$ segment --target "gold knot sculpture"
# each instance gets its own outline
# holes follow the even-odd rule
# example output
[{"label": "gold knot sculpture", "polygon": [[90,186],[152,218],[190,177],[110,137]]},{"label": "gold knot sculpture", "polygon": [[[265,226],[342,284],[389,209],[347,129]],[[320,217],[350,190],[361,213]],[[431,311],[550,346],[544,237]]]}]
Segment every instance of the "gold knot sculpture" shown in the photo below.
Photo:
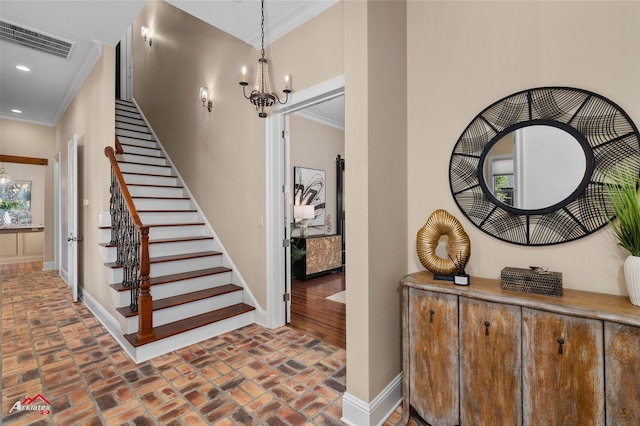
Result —
[{"label": "gold knot sculpture", "polygon": [[[466,262],[470,255],[470,239],[459,221],[453,215],[442,209],[433,212],[421,229],[417,232],[417,254],[422,265],[428,270],[437,275],[442,275],[453,276],[458,270],[458,265],[451,259],[462,259]],[[448,259],[442,258],[436,254],[436,249],[441,237],[445,235],[448,237],[447,245]]]}]

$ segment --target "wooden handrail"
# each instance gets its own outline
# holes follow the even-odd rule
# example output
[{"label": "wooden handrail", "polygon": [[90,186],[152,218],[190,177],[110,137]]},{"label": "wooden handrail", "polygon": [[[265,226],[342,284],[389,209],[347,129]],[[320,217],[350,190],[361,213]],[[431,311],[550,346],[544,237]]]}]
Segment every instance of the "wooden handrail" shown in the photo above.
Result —
[{"label": "wooden handrail", "polygon": [[[140,291],[138,301],[138,323],[139,323],[137,335],[140,342],[154,337],[152,313],[152,297],[150,291],[150,275],[149,240],[149,227],[143,224],[136,209],[115,156],[114,148],[108,145],[104,150],[105,156],[108,158],[134,224],[141,234],[140,259]],[[116,135],[116,146],[121,148]]]}]

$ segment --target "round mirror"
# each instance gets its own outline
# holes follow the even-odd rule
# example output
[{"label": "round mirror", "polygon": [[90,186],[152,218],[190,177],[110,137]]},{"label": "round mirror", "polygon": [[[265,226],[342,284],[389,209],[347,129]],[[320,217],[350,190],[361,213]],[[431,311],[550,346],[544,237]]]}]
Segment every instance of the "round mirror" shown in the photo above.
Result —
[{"label": "round mirror", "polygon": [[550,208],[564,201],[577,191],[582,192],[587,174],[590,169],[587,165],[587,158],[591,159],[590,150],[568,131],[550,125],[533,124],[508,132],[505,136],[495,138],[493,144],[487,146],[479,168],[482,172],[480,181],[488,195],[493,197],[496,203],[504,204],[506,208],[522,210],[541,210]]},{"label": "round mirror", "polygon": [[598,206],[606,205],[605,190],[606,176],[612,167],[621,165],[640,176],[640,147],[638,130],[627,114],[618,106],[606,98],[589,91],[563,87],[545,87],[521,91],[495,102],[475,117],[463,132],[453,149],[449,170],[450,187],[455,201],[465,216],[482,231],[504,241],[524,245],[549,245],[575,240],[589,235],[608,223]]}]

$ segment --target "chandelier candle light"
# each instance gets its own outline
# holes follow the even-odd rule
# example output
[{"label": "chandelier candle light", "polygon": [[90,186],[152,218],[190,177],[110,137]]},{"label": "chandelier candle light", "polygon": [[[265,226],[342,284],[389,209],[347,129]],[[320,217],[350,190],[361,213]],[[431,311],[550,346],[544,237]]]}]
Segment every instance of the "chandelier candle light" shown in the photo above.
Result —
[{"label": "chandelier candle light", "polygon": [[13,184],[14,182],[14,178],[5,171],[4,162],[0,168],[0,187],[5,187]]},{"label": "chandelier candle light", "polygon": [[265,59],[264,40],[264,0],[262,0],[261,17],[261,59],[259,57],[255,87],[247,97],[245,87],[249,84],[246,80],[246,67],[242,67],[242,81],[239,83],[242,87],[244,97],[250,101],[255,107],[259,117],[264,118],[270,114],[276,102],[282,104],[286,104],[288,100],[288,96],[291,92],[290,88],[289,75],[285,76],[285,88],[283,91],[285,94],[285,100],[281,101],[279,97],[271,91],[267,59]]}]

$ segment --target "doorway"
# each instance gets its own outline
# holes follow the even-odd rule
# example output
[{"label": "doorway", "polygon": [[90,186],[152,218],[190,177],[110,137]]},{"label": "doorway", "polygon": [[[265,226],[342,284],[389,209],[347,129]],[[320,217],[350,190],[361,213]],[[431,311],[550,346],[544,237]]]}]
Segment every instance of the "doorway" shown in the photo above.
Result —
[{"label": "doorway", "polygon": [[[297,93],[291,96],[290,103],[273,114],[266,120],[267,142],[266,186],[267,190],[266,229],[267,240],[267,326],[274,328],[287,324],[287,312],[291,305],[291,296],[287,302],[287,295],[296,297],[291,294],[291,272],[290,268],[291,250],[290,245],[292,234],[291,225],[294,221],[292,208],[293,192],[292,169],[298,164],[291,164],[290,143],[295,143],[295,136],[290,130],[290,119],[297,113],[303,114],[306,109],[329,100],[344,96],[344,77],[339,77]],[[332,233],[336,233],[335,217],[333,215]],[[330,278],[335,274],[325,275],[325,279]],[[334,166],[326,171],[335,172]],[[338,153],[333,154],[334,161]],[[335,198],[332,202],[335,210]],[[344,272],[341,277],[344,283]]]}]

